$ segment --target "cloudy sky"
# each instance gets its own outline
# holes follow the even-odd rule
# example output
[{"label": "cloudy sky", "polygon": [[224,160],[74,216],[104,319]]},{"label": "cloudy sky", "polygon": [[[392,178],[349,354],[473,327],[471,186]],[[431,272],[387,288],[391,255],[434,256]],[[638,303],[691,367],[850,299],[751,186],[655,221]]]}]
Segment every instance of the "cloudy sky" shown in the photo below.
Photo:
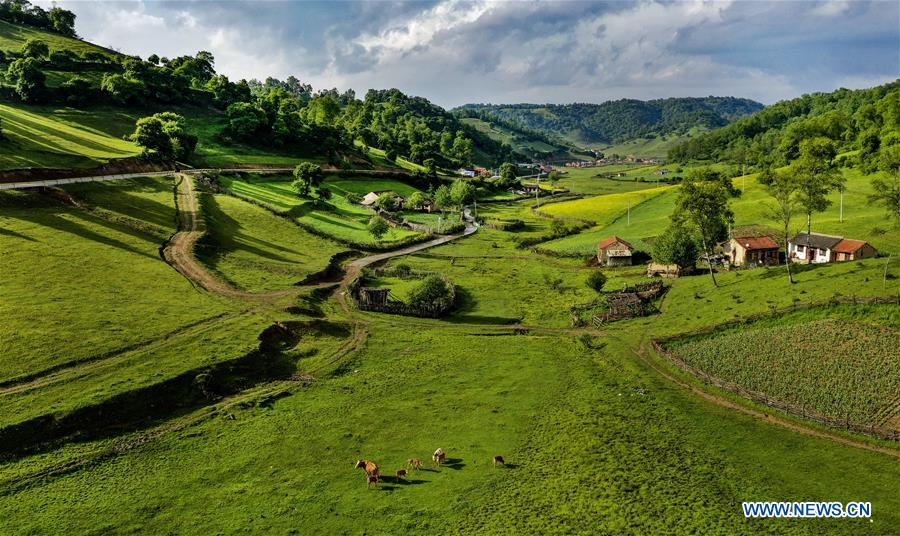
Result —
[{"label": "cloudy sky", "polygon": [[[366,89],[396,87],[448,107],[470,102],[596,102],[625,97],[645,99],[672,96],[735,95],[770,103],[811,91],[866,87],[900,78],[900,1],[799,1],[631,2],[507,1],[503,2],[442,0],[437,2],[347,1],[124,1],[60,0],[55,3],[78,14],[77,30],[83,38],[130,54],[172,56],[207,50],[215,54],[217,70],[234,79],[296,76],[318,88],[354,88],[360,96]],[[37,4],[50,7],[50,0],[37,0]]]}]

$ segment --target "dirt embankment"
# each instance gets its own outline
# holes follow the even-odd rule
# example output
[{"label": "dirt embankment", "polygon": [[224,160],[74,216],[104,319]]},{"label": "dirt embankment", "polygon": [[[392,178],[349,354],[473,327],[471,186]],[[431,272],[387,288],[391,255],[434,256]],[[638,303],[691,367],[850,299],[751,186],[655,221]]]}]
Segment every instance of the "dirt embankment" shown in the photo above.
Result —
[{"label": "dirt embankment", "polygon": [[138,158],[127,158],[114,160],[104,165],[91,168],[77,169],[42,168],[32,168],[0,171],[0,183],[23,182],[81,177],[87,177],[133,173],[162,172],[172,170],[172,165],[168,163],[152,162]]}]

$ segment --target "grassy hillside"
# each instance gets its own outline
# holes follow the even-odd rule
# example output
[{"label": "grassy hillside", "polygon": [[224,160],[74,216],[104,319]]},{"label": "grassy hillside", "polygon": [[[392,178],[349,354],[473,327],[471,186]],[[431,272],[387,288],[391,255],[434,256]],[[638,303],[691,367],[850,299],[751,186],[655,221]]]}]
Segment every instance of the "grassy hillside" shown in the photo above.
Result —
[{"label": "grassy hillside", "polygon": [[[876,248],[886,253],[900,253],[900,230],[886,222],[883,207],[871,204],[868,197],[872,192],[871,177],[853,169],[844,169],[843,173],[847,179],[844,201],[844,221],[840,222],[840,194],[836,192],[829,195],[832,205],[824,212],[813,215],[813,231],[869,241]],[[608,212],[607,222],[600,228],[546,243],[541,246],[551,250],[570,253],[591,254],[600,239],[613,234],[634,242],[643,249],[649,251],[653,238],[659,235],[669,224],[677,194],[674,190],[631,207],[630,225],[623,216],[621,209],[616,213]],[[734,184],[745,191],[740,197],[732,200],[736,226],[760,225],[778,227],[768,216],[768,207],[772,202],[765,190],[756,182],[756,175],[735,178]],[[591,203],[587,200],[549,205],[547,211],[570,212],[569,203]],[[805,218],[798,216],[793,223],[793,231],[805,230]],[[601,197],[595,199],[598,204],[604,203]]]},{"label": "grassy hillside", "polygon": [[370,209],[349,202],[341,196],[335,195],[327,203],[319,204],[313,201],[298,198],[291,186],[292,176],[268,176],[257,179],[242,180],[223,176],[220,180],[223,186],[239,195],[263,204],[294,219],[299,223],[337,240],[365,246],[376,245],[382,246],[399,243],[416,237],[418,233],[404,229],[393,227],[377,242],[369,233],[366,226],[373,214]]},{"label": "grassy hillside", "polygon": [[122,136],[134,131],[134,122],[140,115],[136,111],[111,109],[79,110],[72,108],[45,106],[29,106],[18,104],[0,104],[0,113],[5,139],[0,142],[0,169],[8,169],[30,167],[59,167],[63,168],[90,167],[105,163],[113,159],[136,156],[141,151],[133,143],[123,140]]},{"label": "grassy hillside", "polygon": [[55,51],[68,50],[80,55],[87,53],[99,53],[109,57],[119,56],[116,52],[81,40],[27,26],[14,24],[0,19],[0,51],[18,53],[26,41],[30,39],[37,39],[47,43],[51,53]]}]

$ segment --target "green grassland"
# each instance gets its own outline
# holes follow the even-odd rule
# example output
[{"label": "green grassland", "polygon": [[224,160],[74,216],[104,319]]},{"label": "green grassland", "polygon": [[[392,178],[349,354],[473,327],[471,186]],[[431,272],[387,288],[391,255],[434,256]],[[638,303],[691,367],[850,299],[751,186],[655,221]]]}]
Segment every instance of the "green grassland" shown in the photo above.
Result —
[{"label": "green grassland", "polygon": [[[611,173],[616,171],[608,169],[614,166],[606,166],[602,167],[580,168],[567,168],[558,181],[558,186],[586,195],[601,195],[626,192],[657,187],[666,184],[661,180],[658,184],[655,179],[651,182],[644,181],[633,175],[620,178],[610,178],[600,177],[600,173]],[[636,168],[629,166],[622,168],[626,170]]]},{"label": "green grassland", "polygon": [[531,139],[524,139],[521,135],[495,124],[491,124],[477,118],[462,118],[461,122],[468,125],[485,134],[496,141],[510,145],[514,150],[525,153],[540,152],[553,152],[561,149],[557,146],[551,145],[539,140]]},{"label": "green grassland", "polygon": [[[577,259],[547,257],[516,247],[513,238],[546,235],[551,219],[532,216],[524,203],[478,205],[484,218],[524,219],[526,228],[513,232],[482,228],[467,238],[383,263],[445,274],[459,287],[459,308],[443,320],[420,319],[342,309],[331,299],[320,304],[331,329],[309,332],[278,355],[292,368],[313,378],[304,384],[276,381],[209,404],[164,419],[146,444],[142,427],[63,442],[44,452],[7,458],[0,466],[0,533],[48,533],[63,527],[74,533],[184,532],[209,533],[573,533],[889,533],[900,523],[899,469],[893,457],[791,430],[706,400],[672,382],[652,367],[677,375],[648,348],[650,339],[678,334],[778,308],[845,295],[892,296],[900,292],[900,263],[885,264],[885,259],[798,268],[793,286],[781,267],[718,274],[721,286],[715,289],[706,274],[673,280],[655,315],[609,324],[601,330],[571,329],[569,308],[597,298],[584,281],[593,270]],[[73,380],[40,383],[18,392],[1,391],[0,427],[41,415],[61,416],[199,367],[233,358],[257,346],[261,329],[275,321],[306,319],[284,312],[282,303],[254,307],[213,297],[195,288],[158,257],[159,237],[145,229],[171,229],[174,218],[172,183],[167,178],[79,185],[71,193],[95,209],[87,213],[34,193],[0,194],[0,245],[14,255],[1,257],[0,310],[8,320],[0,336],[16,345],[0,359],[1,378],[10,378],[99,352],[111,353],[85,370],[73,365]],[[273,290],[289,286],[338,248],[261,207],[222,194],[202,194],[201,209],[216,248],[197,253],[221,275],[247,289]],[[744,520],[741,500],[807,500],[872,501],[873,520],[838,520],[824,528],[821,520]],[[317,210],[295,197],[285,176],[220,180],[227,187],[307,224]],[[888,307],[849,306],[796,313],[796,323],[839,318],[856,322],[877,321],[896,329],[898,318]],[[437,446],[446,449],[449,462],[439,470],[427,467],[399,483],[392,476],[411,457],[426,459]],[[376,460],[386,478],[372,491],[352,463],[361,458]],[[646,279],[636,267],[608,271],[608,290]],[[402,299],[415,282],[383,277],[375,281]],[[350,178],[341,187],[353,192],[370,188],[372,181]],[[572,215],[607,219],[597,202]],[[332,216],[356,222],[352,208],[336,204]],[[637,210],[677,192],[671,188],[642,203]],[[493,468],[491,456],[504,455],[507,468]],[[23,355],[36,363],[22,371]],[[645,195],[650,189],[612,195]]]},{"label": "green grassland", "polygon": [[651,138],[638,138],[615,144],[588,144],[589,147],[609,155],[615,154],[639,158],[657,158],[662,159],[666,158],[670,148],[686,141],[695,136],[707,131],[705,128],[694,127],[684,135],[671,134],[666,136],[659,136]]},{"label": "green grassland", "polygon": [[596,196],[570,201],[548,204],[540,210],[559,218],[574,217],[591,220],[602,226],[608,225],[617,219],[632,206],[636,206],[664,193],[674,187],[663,186],[655,188],[639,190],[629,192]]},{"label": "green grassland", "polygon": [[97,52],[113,58],[118,54],[112,51],[81,40],[68,37],[59,34],[21,25],[14,24],[4,21],[0,21],[0,49],[4,52],[19,52],[26,41],[30,39],[37,39],[47,43],[51,53],[60,50],[68,50],[78,54],[89,52]]},{"label": "green grassland", "polygon": [[[325,204],[299,198],[291,187],[292,178],[288,176],[270,176],[248,179],[239,179],[223,176],[220,180],[223,186],[239,195],[263,204],[277,211],[287,214],[298,222],[335,239],[363,245],[390,244],[414,237],[419,233],[399,228],[392,228],[378,242],[369,234],[366,225],[374,213],[368,208],[350,203],[340,195],[334,196]],[[367,188],[356,186],[360,191]],[[363,184],[369,182],[364,179]]]},{"label": "green grassland", "polygon": [[323,186],[330,188],[335,194],[344,195],[351,193],[364,196],[370,192],[394,192],[402,196],[406,197],[419,190],[416,188],[400,181],[390,179],[330,177],[323,181]]},{"label": "green grassland", "polygon": [[198,256],[215,272],[226,280],[245,290],[256,291],[272,290],[289,286],[327,267],[331,256],[346,249],[335,243],[311,234],[284,218],[277,217],[267,210],[231,196],[206,194],[201,197],[202,212],[206,221],[207,234],[201,241],[197,249]]},{"label": "green grassland", "polygon": [[5,139],[0,142],[0,169],[31,167],[90,167],[105,163],[112,159],[136,156],[140,151],[133,143],[123,140],[122,136],[134,130],[134,122],[140,115],[133,112],[107,110],[100,112],[43,106],[33,106],[0,104],[0,113]]}]

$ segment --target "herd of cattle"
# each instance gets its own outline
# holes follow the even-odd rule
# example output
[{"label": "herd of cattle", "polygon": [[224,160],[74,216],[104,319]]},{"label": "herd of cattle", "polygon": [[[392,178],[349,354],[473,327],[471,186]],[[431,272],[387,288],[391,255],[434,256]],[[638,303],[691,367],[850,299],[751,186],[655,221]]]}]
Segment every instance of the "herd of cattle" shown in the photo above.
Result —
[{"label": "herd of cattle", "polygon": [[[360,468],[365,470],[367,484],[369,488],[376,487],[381,478],[378,465],[374,461],[361,459],[356,462],[355,468]],[[407,461],[407,468],[397,470],[395,476],[398,482],[406,479],[409,470],[418,470],[422,468],[423,462],[417,458],[412,458]],[[432,454],[432,459],[434,464],[439,467],[446,461],[446,455],[443,448],[439,448]],[[493,458],[493,466],[505,466],[505,459],[501,456],[496,454]]]}]

